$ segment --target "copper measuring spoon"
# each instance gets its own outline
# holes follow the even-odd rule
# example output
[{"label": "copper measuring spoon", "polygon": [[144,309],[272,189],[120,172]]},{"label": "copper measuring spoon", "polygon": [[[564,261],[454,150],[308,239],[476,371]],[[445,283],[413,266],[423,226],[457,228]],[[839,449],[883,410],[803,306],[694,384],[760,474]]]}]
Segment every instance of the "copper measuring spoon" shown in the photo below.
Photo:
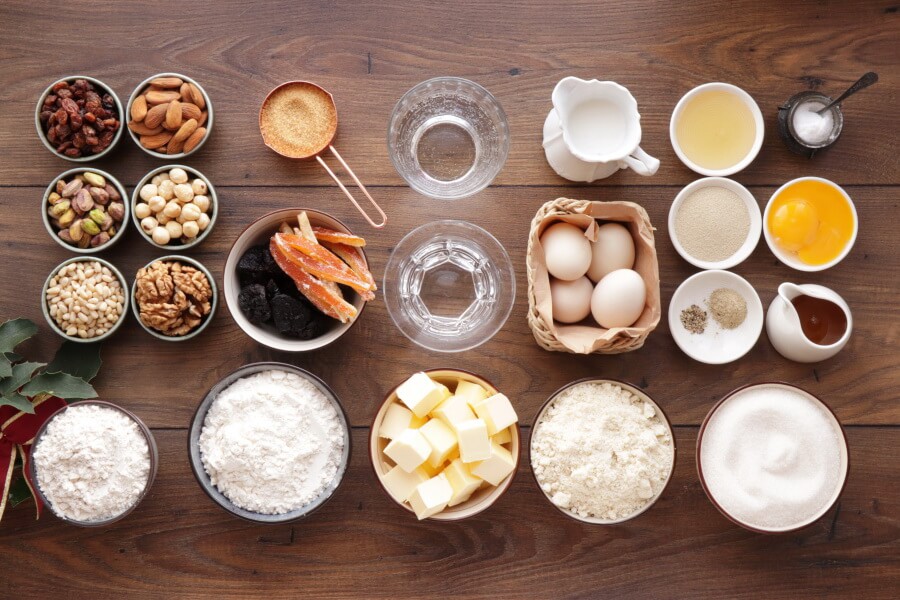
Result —
[{"label": "copper measuring spoon", "polygon": [[[336,133],[338,122],[336,108],[333,97],[327,90],[311,82],[305,81],[289,81],[278,86],[269,93],[261,106],[259,116],[259,127],[265,144],[281,156],[296,159],[308,159],[314,157],[373,228],[383,228],[387,222],[386,214],[368,192],[366,188],[331,143]],[[283,139],[277,133],[279,127],[272,122],[279,116],[273,108],[276,97],[290,88],[311,92],[313,96],[317,96],[323,116],[326,121],[319,137],[304,148]],[[324,160],[321,155],[327,148],[331,152],[379,214],[381,222],[377,223],[372,219]]]}]

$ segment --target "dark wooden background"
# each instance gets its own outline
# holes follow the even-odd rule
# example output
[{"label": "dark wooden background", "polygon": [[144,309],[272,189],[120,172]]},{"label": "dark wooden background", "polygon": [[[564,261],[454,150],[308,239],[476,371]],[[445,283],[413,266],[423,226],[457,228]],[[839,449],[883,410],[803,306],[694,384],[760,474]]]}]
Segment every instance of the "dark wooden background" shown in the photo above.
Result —
[{"label": "dark wooden background", "polygon": [[[39,292],[45,276],[69,254],[50,241],[41,224],[39,204],[45,185],[70,165],[40,146],[31,119],[41,89],[60,76],[89,73],[112,86],[124,103],[137,83],[157,71],[180,71],[203,82],[216,107],[215,127],[208,145],[186,162],[207,174],[219,192],[222,213],[214,232],[192,255],[206,264],[220,282],[227,249],[244,224],[277,207],[314,207],[332,212],[368,238],[373,272],[380,278],[391,248],[411,228],[437,218],[466,218],[492,231],[505,244],[518,269],[517,304],[504,330],[473,352],[444,356],[413,347],[393,326],[379,300],[340,342],[315,354],[291,355],[260,348],[237,328],[223,304],[205,334],[184,344],[166,344],[144,333],[132,318],[103,348],[104,367],[96,383],[102,397],[135,411],[154,429],[162,465],[151,493],[132,515],[115,526],[94,530],[66,526],[50,515],[35,523],[30,505],[8,511],[0,527],[0,597],[150,597],[223,596],[408,597],[449,595],[499,597],[895,597],[900,587],[900,359],[898,203],[900,192],[897,113],[900,88],[900,6],[890,1],[658,1],[376,2],[113,2],[3,0],[0,17],[0,318],[29,317],[42,325],[39,337],[24,348],[30,357],[48,359],[59,342],[41,318]],[[762,241],[752,257],[734,270],[750,280],[767,306],[781,281],[820,282],[843,294],[854,312],[852,341],[838,357],[816,365],[792,364],[776,354],[764,336],[743,360],[719,368],[695,363],[678,351],[664,320],[641,351],[613,357],[549,354],[536,347],[526,323],[524,256],[529,221],[541,203],[559,196],[640,202],[656,228],[664,310],[675,287],[695,270],[674,254],[665,226],[669,204],[681,187],[698,177],[678,162],[668,141],[668,118],[679,97],[692,86],[716,80],[738,84],[754,96],[766,115],[766,140],[758,160],[735,178],[750,187],[762,207],[777,186],[799,175],[821,175],[842,184],[857,203],[860,236],[849,258],[824,273],[805,275],[779,264]],[[415,370],[441,366],[468,368],[492,380],[512,398],[525,424],[555,388],[587,374],[616,377],[638,384],[663,405],[676,427],[678,458],[673,483],[652,510],[624,526],[593,527],[567,520],[548,504],[532,480],[525,457],[509,493],[484,514],[460,524],[420,523],[391,503],[374,480],[365,447],[369,425],[386,391]],[[328,381],[340,395],[354,427],[352,463],[341,489],[319,513],[297,524],[265,527],[246,523],[221,511],[199,490],[188,468],[185,427],[207,387],[238,366],[260,360],[279,360],[305,367]],[[831,404],[848,431],[852,460],[848,485],[837,507],[808,530],[781,536],[757,536],[729,524],[708,502],[697,481],[694,454],[698,425],[715,400],[739,385],[773,379],[795,382]],[[509,161],[491,188],[467,200],[440,203],[411,192],[390,166],[385,141],[386,123],[395,101],[415,83],[440,74],[468,77],[490,88],[509,114],[512,139]],[[554,83],[566,75],[615,80],[627,86],[638,100],[644,129],[642,147],[663,162],[658,174],[646,179],[627,171],[588,186],[572,185],[551,172],[541,150],[541,129]],[[387,209],[391,225],[378,233],[368,228],[318,166],[283,160],[263,147],[256,124],[258,106],[270,87],[289,79],[311,79],[334,93],[341,119],[336,145]],[[811,161],[788,153],[775,132],[776,106],[797,91],[816,88],[834,96],[867,70],[879,71],[881,82],[846,104],[844,136],[835,148]],[[140,152],[126,136],[111,157],[98,162],[129,187],[160,162]],[[122,244],[104,254],[128,276],[159,253],[132,231]]]}]

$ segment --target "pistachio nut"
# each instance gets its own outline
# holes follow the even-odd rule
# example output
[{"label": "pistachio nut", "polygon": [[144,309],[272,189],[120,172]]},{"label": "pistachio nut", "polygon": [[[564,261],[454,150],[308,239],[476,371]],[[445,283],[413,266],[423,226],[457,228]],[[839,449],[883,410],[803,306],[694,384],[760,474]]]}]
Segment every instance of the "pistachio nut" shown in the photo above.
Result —
[{"label": "pistachio nut", "polygon": [[81,180],[76,178],[66,184],[61,192],[61,196],[65,198],[70,198],[74,196],[78,191],[82,189],[83,183]]},{"label": "pistachio nut", "polygon": [[66,184],[67,183],[63,180],[61,179],[57,181],[55,191],[60,194],[62,193],[65,188]]},{"label": "pistachio nut", "polygon": [[50,205],[54,205],[60,202],[61,198],[60,194],[56,192],[53,192],[49,194],[48,198],[48,202]]},{"label": "pistachio nut", "polygon": [[75,219],[76,218],[76,214],[74,210],[69,207],[59,218],[59,223],[61,228],[68,228]]},{"label": "pistachio nut", "polygon": [[109,195],[104,188],[96,187],[93,186],[89,188],[89,192],[95,203],[101,205],[106,205],[109,201]]},{"label": "pistachio nut", "polygon": [[119,222],[123,221],[125,214],[125,207],[123,203],[119,202],[111,202],[108,207],[107,210],[109,214],[114,220]]},{"label": "pistachio nut", "polygon": [[111,238],[115,236],[117,231],[115,227],[113,226],[111,226],[106,232],[110,237]]},{"label": "pistachio nut", "polygon": [[83,235],[81,239],[77,242],[78,247],[82,249],[84,249],[88,248],[90,244],[91,236],[87,235]]},{"label": "pistachio nut", "polygon": [[68,229],[61,229],[58,233],[59,238],[69,243],[74,243],[74,240],[71,239]]},{"label": "pistachio nut", "polygon": [[97,235],[100,231],[99,225],[91,219],[82,219],[81,222],[81,226],[84,232],[92,236]]},{"label": "pistachio nut", "polygon": [[71,202],[68,200],[62,200],[52,205],[48,210],[48,214],[53,218],[58,219],[62,217],[70,208]]},{"label": "pistachio nut", "polygon": [[122,198],[118,190],[114,186],[109,183],[105,183],[107,184],[103,187],[109,196],[110,201],[120,201]]},{"label": "pistachio nut", "polygon": [[110,229],[114,222],[113,218],[108,214],[104,213],[104,217],[103,221],[99,224],[102,231],[106,231]]},{"label": "pistachio nut", "polygon": [[102,245],[106,243],[111,239],[108,233],[104,231],[92,237],[90,243],[91,247],[97,247]]},{"label": "pistachio nut", "polygon": [[94,206],[94,201],[87,189],[83,188],[77,192],[72,201],[72,206],[76,211],[77,213],[82,214],[88,213]]},{"label": "pistachio nut", "polygon": [[84,180],[90,185],[102,188],[106,185],[106,181],[104,177],[96,173],[92,172],[85,172],[83,175]]},{"label": "pistachio nut", "polygon": [[69,226],[68,231],[69,236],[72,241],[76,242],[80,241],[84,234],[82,226],[82,219],[77,219]]},{"label": "pistachio nut", "polygon": [[93,221],[98,225],[102,224],[106,218],[106,213],[100,208],[95,208],[89,212],[89,218]]}]

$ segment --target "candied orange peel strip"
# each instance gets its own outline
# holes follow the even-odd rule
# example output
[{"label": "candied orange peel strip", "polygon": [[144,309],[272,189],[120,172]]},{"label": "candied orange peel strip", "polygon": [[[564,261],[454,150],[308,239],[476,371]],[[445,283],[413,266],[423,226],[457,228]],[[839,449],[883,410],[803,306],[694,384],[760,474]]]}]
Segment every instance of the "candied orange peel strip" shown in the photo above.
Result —
[{"label": "candied orange peel strip", "polygon": [[[322,245],[332,252],[344,261],[356,275],[369,284],[372,291],[377,290],[377,286],[373,277],[359,248],[340,243],[334,243],[323,241]],[[374,293],[371,298],[366,298],[367,300],[374,299]]]},{"label": "candied orange peel strip", "polygon": [[[288,260],[317,278],[348,286],[364,296],[371,293],[375,282],[368,282],[359,276],[346,264],[324,247],[311,243],[303,237],[279,233],[272,237],[280,253]],[[301,246],[306,252],[296,247]]]},{"label": "candied orange peel strip", "polygon": [[364,247],[366,244],[364,238],[350,234],[341,232],[318,226],[313,226],[313,232],[318,240],[322,242],[342,243],[350,246],[359,247]]},{"label": "candied orange peel strip", "polygon": [[356,307],[346,301],[336,287],[328,285],[300,267],[281,252],[274,235],[270,242],[270,251],[276,263],[294,282],[300,292],[319,310],[324,314],[345,323],[355,319],[358,313]]}]

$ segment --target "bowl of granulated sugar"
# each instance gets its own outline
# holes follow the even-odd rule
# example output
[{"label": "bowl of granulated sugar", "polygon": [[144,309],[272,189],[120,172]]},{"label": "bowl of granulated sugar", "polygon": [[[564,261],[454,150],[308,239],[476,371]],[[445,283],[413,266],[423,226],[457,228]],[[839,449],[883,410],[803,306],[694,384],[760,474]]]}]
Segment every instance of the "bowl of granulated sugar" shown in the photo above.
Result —
[{"label": "bowl of granulated sugar", "polygon": [[640,389],[627,383],[606,379],[584,379],[570,383],[551,396],[539,411],[533,425],[530,446],[530,459],[535,480],[547,499],[565,515],[585,523],[607,525],[622,523],[641,515],[659,499],[670,481],[674,468],[676,449],[671,425],[659,405]]},{"label": "bowl of granulated sugar", "polygon": [[350,456],[350,430],[346,416],[336,395],[321,379],[302,369],[282,363],[266,362],[247,365],[233,372],[212,387],[198,407],[189,430],[189,448],[191,467],[200,486],[215,503],[232,514],[254,522],[267,523],[285,523],[304,518],[325,504],[332,496],[343,479]]},{"label": "bowl of granulated sugar", "polygon": [[719,177],[707,177],[695,181],[681,190],[671,205],[668,217],[669,236],[675,249],[687,261],[700,269],[730,269],[750,256],[759,242],[762,230],[762,220],[760,208],[751,192],[745,187],[730,179]]}]

